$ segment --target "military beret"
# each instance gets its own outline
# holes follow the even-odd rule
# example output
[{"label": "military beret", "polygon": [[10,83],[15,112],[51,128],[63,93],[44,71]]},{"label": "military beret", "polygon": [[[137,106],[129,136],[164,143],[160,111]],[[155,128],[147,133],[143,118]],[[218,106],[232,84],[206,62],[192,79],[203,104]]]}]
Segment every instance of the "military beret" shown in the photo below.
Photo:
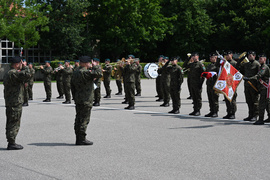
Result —
[{"label": "military beret", "polygon": [[70,60],[65,60],[65,62],[70,62]]},{"label": "military beret", "polygon": [[78,60],[74,60],[74,62],[81,62]]},{"label": "military beret", "polygon": [[27,59],[22,59],[23,62],[27,61],[25,60]]},{"label": "military beret", "polygon": [[128,57],[135,58],[135,56],[133,55],[128,55]]},{"label": "military beret", "polygon": [[216,56],[217,56],[217,53],[213,52],[209,54],[209,57]]},{"label": "military beret", "polygon": [[91,62],[91,58],[88,56],[82,56],[79,58],[80,62],[85,63]]},{"label": "military beret", "polygon": [[105,58],[105,61],[109,61],[111,60],[107,58],[106,60]]},{"label": "military beret", "polygon": [[45,63],[51,63],[51,61],[45,61]]},{"label": "military beret", "polygon": [[169,57],[165,57],[163,58],[169,60]]},{"label": "military beret", "polygon": [[174,57],[169,60],[171,61],[178,60],[180,58],[178,57]]},{"label": "military beret", "polygon": [[224,50],[224,55],[232,54],[234,53],[230,50],[226,50],[225,52]]},{"label": "military beret", "polygon": [[139,58],[135,58],[134,62],[139,62],[141,60]]},{"label": "military beret", "polygon": [[30,64],[34,64],[31,62],[27,63]]},{"label": "military beret", "polygon": [[100,61],[98,58],[93,58],[93,61],[101,62]]},{"label": "military beret", "polygon": [[193,56],[199,56],[199,53],[198,52],[194,52],[190,55]]},{"label": "military beret", "polygon": [[58,64],[64,64],[62,62],[58,62]]},{"label": "military beret", "polygon": [[159,58],[164,58],[164,56],[162,55],[160,55]]},{"label": "military beret", "polygon": [[265,53],[261,53],[257,56],[260,57],[267,57]]},{"label": "military beret", "polygon": [[11,63],[20,63],[22,59],[20,58],[22,57],[17,56],[15,58],[14,56],[11,60]]},{"label": "military beret", "polygon": [[247,55],[253,54],[251,55],[256,55],[256,52],[254,51],[250,50],[247,52]]}]

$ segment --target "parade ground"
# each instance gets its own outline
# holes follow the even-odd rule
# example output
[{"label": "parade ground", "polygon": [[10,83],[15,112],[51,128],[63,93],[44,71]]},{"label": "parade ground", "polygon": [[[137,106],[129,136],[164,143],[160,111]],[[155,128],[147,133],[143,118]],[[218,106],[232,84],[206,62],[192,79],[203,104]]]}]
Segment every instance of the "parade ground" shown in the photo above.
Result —
[{"label": "parade ground", "polygon": [[[140,179],[145,180],[210,180],[226,180],[239,179],[252,180],[261,179],[270,180],[270,158],[269,154],[270,148],[270,124],[256,126],[249,122],[243,122],[243,118],[247,117],[248,111],[245,100],[243,83],[242,81],[238,89],[236,120],[225,120],[221,118],[226,115],[226,108],[223,95],[219,97],[220,107],[218,118],[207,118],[203,116],[209,112],[209,108],[205,85],[202,92],[203,104],[200,117],[188,116],[193,110],[192,101],[187,99],[188,95],[186,78],[182,86],[180,114],[168,114],[172,107],[160,107],[161,102],[156,102],[155,80],[143,79],[142,84],[142,97],[136,97],[135,110],[123,110],[128,105],[122,104],[124,96],[113,95],[117,92],[115,81],[111,81],[112,98],[108,99],[101,98],[101,106],[92,108],[91,120],[87,130],[87,138],[95,143],[91,146],[75,146],[75,136],[73,127],[75,116],[75,107],[74,103],[66,105],[61,103],[65,100],[57,99],[56,83],[52,83],[52,101],[48,103],[41,102],[46,98],[43,83],[35,83],[33,88],[34,100],[29,102],[29,106],[23,108],[20,130],[16,142],[24,146],[24,150],[12,151],[6,150],[7,144],[5,136],[5,126],[6,122],[4,96],[3,92],[4,86],[0,83],[0,180],[48,180],[53,179],[76,180],[101,180],[105,179],[114,180]],[[102,98],[105,94],[104,87],[102,83]]]}]

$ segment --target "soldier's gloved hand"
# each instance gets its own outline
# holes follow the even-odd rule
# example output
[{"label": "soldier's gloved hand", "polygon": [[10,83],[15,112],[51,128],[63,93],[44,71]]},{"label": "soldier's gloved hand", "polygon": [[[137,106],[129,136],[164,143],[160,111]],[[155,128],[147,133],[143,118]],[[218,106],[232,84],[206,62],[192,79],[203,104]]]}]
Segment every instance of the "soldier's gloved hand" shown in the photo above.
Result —
[{"label": "soldier's gloved hand", "polygon": [[249,80],[249,78],[247,77],[243,77],[244,80]]}]

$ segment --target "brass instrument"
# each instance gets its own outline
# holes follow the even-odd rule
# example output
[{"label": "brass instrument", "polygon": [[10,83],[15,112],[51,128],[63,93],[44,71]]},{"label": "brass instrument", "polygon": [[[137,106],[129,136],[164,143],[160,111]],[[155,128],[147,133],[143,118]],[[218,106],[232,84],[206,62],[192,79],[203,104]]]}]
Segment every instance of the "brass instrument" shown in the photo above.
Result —
[{"label": "brass instrument", "polygon": [[244,53],[240,54],[241,55],[237,58],[240,60],[242,60],[240,64],[241,64],[249,62],[248,58],[246,56],[247,52],[242,52]]}]

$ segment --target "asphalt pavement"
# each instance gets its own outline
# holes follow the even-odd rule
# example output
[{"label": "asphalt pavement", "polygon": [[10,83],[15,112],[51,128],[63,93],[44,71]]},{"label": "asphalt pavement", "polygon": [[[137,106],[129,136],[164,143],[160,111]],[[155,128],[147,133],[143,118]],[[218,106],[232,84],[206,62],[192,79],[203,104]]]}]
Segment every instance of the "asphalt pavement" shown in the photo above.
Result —
[{"label": "asphalt pavement", "polygon": [[[188,114],[193,111],[192,106],[192,101],[187,99],[188,95],[186,78],[183,84],[181,93],[182,103],[179,115],[168,114],[172,107],[160,107],[161,102],[156,102],[155,80],[144,79],[142,83],[142,97],[136,97],[135,110],[124,110],[125,104],[121,104],[124,96],[113,95],[117,92],[115,81],[111,81],[112,98],[108,99],[101,98],[101,106],[92,108],[91,120],[87,130],[87,138],[95,143],[91,146],[75,146],[75,138],[73,126],[75,117],[75,107],[73,103],[68,105],[62,104],[63,100],[57,99],[56,84],[52,84],[53,95],[52,102],[48,103],[41,102],[45,99],[45,91],[42,83],[35,83],[33,88],[34,100],[29,102],[29,106],[23,108],[20,130],[16,142],[24,146],[24,150],[14,151],[6,150],[7,144],[5,136],[5,107],[2,83],[0,88],[0,179],[7,180],[17,179],[22,180],[48,180],[53,179],[82,180],[86,179],[101,180],[105,179],[112,180],[142,179],[149,180],[180,180],[211,179],[215,180],[240,179],[250,180],[263,179],[270,180],[270,157],[268,153],[270,149],[270,124],[256,126],[249,122],[244,122],[243,118],[247,117],[247,106],[245,102],[243,83],[242,81],[238,89],[236,120],[225,120],[221,118],[226,115],[226,108],[223,95],[219,97],[220,107],[218,118],[208,118],[202,117],[209,112],[209,108],[205,85],[203,89],[203,106],[199,117],[189,116]],[[105,96],[104,87],[102,83],[102,96]]]}]

